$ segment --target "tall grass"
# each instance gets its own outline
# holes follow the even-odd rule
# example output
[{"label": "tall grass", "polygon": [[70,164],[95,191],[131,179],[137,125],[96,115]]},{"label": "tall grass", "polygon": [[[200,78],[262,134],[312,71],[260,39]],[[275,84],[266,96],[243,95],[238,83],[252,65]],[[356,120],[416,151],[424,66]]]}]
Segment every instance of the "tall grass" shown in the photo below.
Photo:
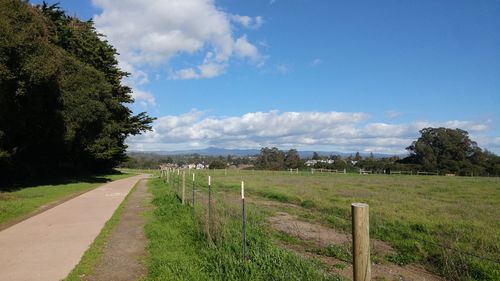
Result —
[{"label": "tall grass", "polygon": [[294,204],[298,208],[290,208],[286,205],[261,205],[260,210],[280,211],[285,210],[306,219],[349,233],[351,228],[350,219],[350,204],[354,202],[364,202],[370,204],[370,223],[371,237],[388,242],[397,252],[384,258],[389,261],[402,265],[412,263],[421,263],[431,270],[451,280],[500,280],[500,208],[500,178],[482,178],[388,175],[369,175],[305,173],[291,175],[287,172],[231,171],[225,175],[224,171],[203,171],[197,178],[204,182],[207,173],[211,173],[216,189],[235,195],[239,192],[238,183],[244,179],[246,183],[248,196],[290,204]]},{"label": "tall grass", "polygon": [[339,277],[325,273],[320,266],[273,245],[272,241],[264,226],[264,216],[255,208],[249,206],[247,226],[246,257],[242,257],[241,246],[241,219],[238,205],[234,202],[224,201],[220,194],[214,193],[213,223],[208,234],[207,229],[207,197],[205,193],[206,186],[198,186],[197,203],[194,209],[188,205],[181,205],[173,186],[168,186],[160,179],[152,179],[149,184],[154,197],[153,202],[155,209],[149,222],[146,227],[146,233],[149,239],[148,251],[150,252],[148,280],[339,280]]}]

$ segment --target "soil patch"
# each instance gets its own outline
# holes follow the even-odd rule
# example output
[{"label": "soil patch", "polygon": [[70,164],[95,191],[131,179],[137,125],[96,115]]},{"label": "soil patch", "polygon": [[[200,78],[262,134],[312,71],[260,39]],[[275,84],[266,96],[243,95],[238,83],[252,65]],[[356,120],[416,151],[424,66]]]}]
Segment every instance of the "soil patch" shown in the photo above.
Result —
[{"label": "soil patch", "polygon": [[113,230],[104,248],[102,259],[96,267],[91,275],[85,278],[85,280],[92,281],[106,281],[110,280],[117,281],[127,281],[138,280],[147,275],[147,268],[141,263],[146,254],[145,248],[147,241],[144,230],[145,219],[142,214],[150,208],[150,200],[151,196],[147,191],[146,180],[142,179],[138,184],[135,190],[130,196],[122,212],[119,222]]},{"label": "soil patch", "polygon": [[[330,272],[336,273],[344,277],[352,279],[352,265],[337,259],[325,256],[319,255],[308,250],[311,246],[323,248],[332,245],[351,247],[351,238],[349,234],[339,232],[334,229],[324,226],[300,220],[297,217],[284,212],[277,212],[275,216],[268,219],[273,229],[283,232],[307,242],[307,246],[303,245],[291,244],[280,241],[279,245],[295,252],[304,257],[318,260],[324,264]],[[412,265],[400,266],[387,262],[380,264],[372,264],[372,280],[380,280],[421,281],[443,281],[444,279],[429,272],[419,265]],[[382,241],[372,239],[372,254],[382,257],[395,252],[390,245]]]}]

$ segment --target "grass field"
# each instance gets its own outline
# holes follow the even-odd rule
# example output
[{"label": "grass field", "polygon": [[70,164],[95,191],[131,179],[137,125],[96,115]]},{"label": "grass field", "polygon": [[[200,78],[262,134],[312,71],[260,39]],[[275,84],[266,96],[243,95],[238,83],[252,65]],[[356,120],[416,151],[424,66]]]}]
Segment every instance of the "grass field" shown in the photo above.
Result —
[{"label": "grass field", "polygon": [[[207,173],[211,174],[214,194],[224,194],[225,201],[232,196],[238,198],[241,180],[245,180],[247,196],[253,199],[275,201],[282,204],[259,204],[257,200],[254,206],[249,208],[258,209],[259,216],[268,217],[279,211],[285,211],[299,217],[304,220],[320,224],[346,233],[350,233],[350,204],[354,202],[364,202],[370,204],[370,226],[371,238],[385,241],[395,249],[395,253],[375,258],[400,265],[420,263],[433,272],[450,280],[500,280],[500,211],[500,178],[480,178],[390,175],[321,174],[300,173],[291,175],[285,172],[231,171],[226,174],[222,171],[197,172],[197,186],[206,193]],[[278,235],[273,235],[285,241],[295,238],[283,234]],[[329,253],[332,249],[318,249],[316,253]],[[338,249],[333,250],[349,253],[349,249]],[[236,222],[238,217],[226,220]]]},{"label": "grass field", "polygon": [[181,205],[175,193],[173,185],[168,186],[159,179],[152,179],[149,183],[154,197],[152,204],[156,207],[146,227],[146,233],[149,240],[148,250],[150,254],[148,261],[149,273],[146,280],[295,280],[341,280],[338,276],[327,274],[319,264],[303,259],[294,254],[276,247],[263,226],[264,220],[263,214],[256,209],[249,212],[247,235],[248,251],[245,258],[242,258],[241,247],[241,226],[237,210],[230,205],[218,204],[213,214],[224,214],[228,216],[223,219],[219,217],[214,224],[215,231],[211,230],[212,236],[208,237],[203,225],[204,219],[202,207],[199,203],[195,211],[187,205]]},{"label": "grass field", "polygon": [[9,192],[0,192],[0,227],[4,226],[19,220],[29,215],[43,207],[58,201],[63,200],[80,193],[87,191],[105,183],[106,182],[131,176],[131,174],[126,174],[122,173],[118,174],[102,175],[89,177],[71,178],[65,179],[60,181],[61,183],[46,185],[38,185],[28,186]]}]

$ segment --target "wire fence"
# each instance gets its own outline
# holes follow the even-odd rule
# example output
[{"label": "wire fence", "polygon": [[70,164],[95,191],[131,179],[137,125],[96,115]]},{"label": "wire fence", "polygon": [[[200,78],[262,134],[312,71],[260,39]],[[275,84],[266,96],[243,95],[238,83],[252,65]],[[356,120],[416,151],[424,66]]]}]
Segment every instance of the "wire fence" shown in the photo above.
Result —
[{"label": "wire fence", "polygon": [[[203,176],[195,176],[195,171],[188,170],[182,171],[169,169],[160,173],[160,177],[162,177],[166,183],[169,182],[180,202],[191,205],[194,211],[204,212],[206,213],[197,219],[205,225],[204,229],[208,239],[211,241],[216,241],[221,238],[217,233],[224,221],[216,219],[216,216],[221,215],[214,204],[225,204],[229,200],[231,204],[235,203],[234,197],[223,198],[220,196],[214,196],[212,188],[211,175],[224,176],[228,176],[228,170],[218,171],[211,170],[204,172]],[[423,238],[416,235],[410,235],[407,240],[413,240],[433,247],[445,251],[450,251],[462,256],[466,256],[484,262],[492,263],[496,266],[500,265],[500,259],[485,256],[447,245]],[[244,198],[241,198],[243,203],[241,216],[242,230],[242,255],[245,256],[245,229],[246,215],[244,202]],[[299,173],[298,169],[293,172],[289,171],[258,171],[264,175],[293,175]],[[349,226],[352,222],[352,215],[346,216],[341,216],[330,214],[329,216]],[[353,262],[352,259],[348,259],[336,255],[336,259],[349,264]],[[238,175],[242,175],[246,173],[255,175],[256,171],[233,171]],[[352,241],[349,236],[349,229],[344,229],[347,241]],[[186,182],[186,172],[188,176],[192,175],[191,183]],[[200,181],[208,181],[208,184],[204,184]],[[376,239],[371,239],[372,244]],[[303,174],[309,171],[301,171]]]}]

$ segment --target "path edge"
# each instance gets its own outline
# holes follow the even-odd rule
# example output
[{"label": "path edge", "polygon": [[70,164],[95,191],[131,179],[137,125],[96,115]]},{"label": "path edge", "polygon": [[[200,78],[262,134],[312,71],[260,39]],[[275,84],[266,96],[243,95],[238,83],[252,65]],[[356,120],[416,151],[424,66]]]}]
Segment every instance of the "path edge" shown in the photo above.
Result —
[{"label": "path edge", "polygon": [[104,248],[113,230],[116,226],[121,218],[122,213],[125,206],[128,202],[131,195],[135,192],[140,181],[144,180],[148,181],[148,178],[144,178],[138,180],[130,191],[114,212],[110,219],[106,223],[89,247],[82,256],[79,262],[71,271],[63,281],[76,281],[85,280],[84,278],[92,274],[94,268],[102,259]]},{"label": "path edge", "polygon": [[[0,232],[22,222],[42,213],[58,206],[62,204],[79,196],[89,192],[98,188],[106,184],[113,182],[113,180],[108,181],[102,184],[99,184],[87,190],[83,190],[55,200],[47,203],[39,207],[30,213],[21,216],[17,218],[10,221],[4,223],[0,223]],[[134,174],[129,174],[131,175],[122,179],[129,178],[134,176]]]}]

